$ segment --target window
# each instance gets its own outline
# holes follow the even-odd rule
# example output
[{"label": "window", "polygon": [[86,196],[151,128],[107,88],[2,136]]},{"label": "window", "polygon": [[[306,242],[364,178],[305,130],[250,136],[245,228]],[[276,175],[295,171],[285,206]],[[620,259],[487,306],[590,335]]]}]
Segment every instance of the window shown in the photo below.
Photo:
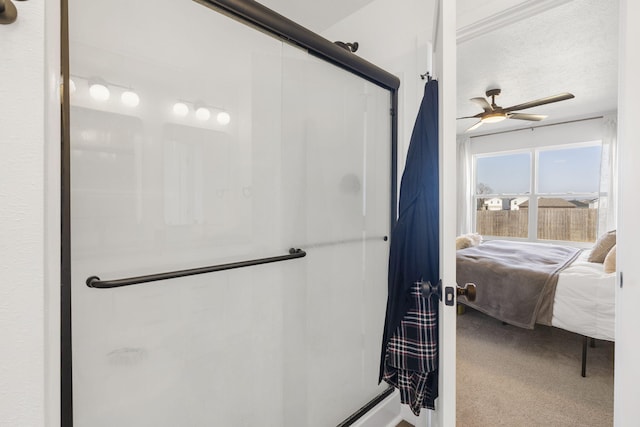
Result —
[{"label": "window", "polygon": [[475,230],[482,235],[559,241],[594,242],[597,236],[601,150],[600,142],[574,145],[523,150],[505,153],[474,155],[474,182]]},{"label": "window", "polygon": [[507,154],[484,156],[476,156],[475,162],[476,168],[475,183],[476,231],[484,235],[527,238],[528,234],[528,216],[516,208],[511,210],[511,204],[518,200],[522,203],[528,201],[531,187],[531,152],[519,152]]}]

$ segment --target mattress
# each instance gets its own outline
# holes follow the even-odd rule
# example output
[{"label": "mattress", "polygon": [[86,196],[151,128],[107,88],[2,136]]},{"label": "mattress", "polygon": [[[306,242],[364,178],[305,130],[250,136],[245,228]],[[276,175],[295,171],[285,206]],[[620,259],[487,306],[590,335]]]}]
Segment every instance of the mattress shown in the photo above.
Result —
[{"label": "mattress", "polygon": [[582,252],[573,263],[560,272],[555,293],[552,321],[553,326],[593,338],[614,341],[615,335],[615,293],[616,273],[604,273],[603,264],[587,262],[590,250]]}]

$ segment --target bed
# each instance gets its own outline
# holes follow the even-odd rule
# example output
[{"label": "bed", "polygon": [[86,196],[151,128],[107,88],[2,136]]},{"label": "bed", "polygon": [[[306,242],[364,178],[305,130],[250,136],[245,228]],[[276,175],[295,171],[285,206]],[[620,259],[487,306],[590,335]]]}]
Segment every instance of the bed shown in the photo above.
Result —
[{"label": "bed", "polygon": [[466,305],[508,324],[531,329],[538,323],[567,330],[583,336],[582,375],[585,376],[587,341],[590,337],[593,346],[594,339],[614,341],[615,309],[615,273],[605,273],[604,263],[588,261],[592,251],[553,244],[499,240],[491,240],[457,251],[457,283],[462,286],[466,283],[475,283],[477,287],[477,299],[473,302],[460,298],[459,303]]}]

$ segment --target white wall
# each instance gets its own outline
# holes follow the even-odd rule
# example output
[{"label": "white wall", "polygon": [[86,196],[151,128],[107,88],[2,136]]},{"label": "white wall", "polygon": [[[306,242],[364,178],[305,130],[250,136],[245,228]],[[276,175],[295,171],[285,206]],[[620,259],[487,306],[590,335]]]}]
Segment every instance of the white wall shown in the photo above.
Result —
[{"label": "white wall", "polygon": [[601,140],[603,136],[603,119],[594,119],[550,126],[545,126],[532,129],[528,128],[520,130],[483,136],[471,136],[470,154],[491,153],[529,148],[536,148],[567,144],[581,143]]},{"label": "white wall", "polygon": [[59,225],[59,172],[57,160],[59,149],[59,118],[46,108],[56,105],[54,88],[59,70],[57,5],[34,1],[17,3],[18,19],[14,24],[0,26],[0,51],[4,55],[0,65],[0,228],[0,341],[0,426],[44,426],[47,419],[54,420],[46,425],[55,425],[59,408],[58,397],[59,335],[58,316],[59,239],[57,232]]}]

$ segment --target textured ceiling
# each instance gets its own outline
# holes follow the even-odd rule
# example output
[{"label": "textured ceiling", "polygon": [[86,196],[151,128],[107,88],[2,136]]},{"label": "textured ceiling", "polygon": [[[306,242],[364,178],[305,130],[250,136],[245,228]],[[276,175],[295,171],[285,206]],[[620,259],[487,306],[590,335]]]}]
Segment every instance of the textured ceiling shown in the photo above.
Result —
[{"label": "textured ceiling", "polygon": [[[617,106],[618,0],[574,0],[566,2],[558,1],[556,6],[522,19],[516,17],[502,26],[458,44],[457,49],[457,111],[459,117],[473,115],[481,111],[479,107],[468,100],[473,97],[484,96],[486,89],[501,88],[503,93],[495,99],[498,105],[506,107],[564,92],[571,92],[577,98],[522,111],[529,113],[546,114],[545,123],[613,111]],[[528,127],[536,123],[510,119],[497,124],[485,124],[471,134],[480,134],[508,128]],[[458,120],[458,133],[462,133],[477,121],[476,119]],[[467,0],[459,0],[458,4],[467,3],[471,9],[475,6]],[[458,13],[471,14],[469,9]]]}]

